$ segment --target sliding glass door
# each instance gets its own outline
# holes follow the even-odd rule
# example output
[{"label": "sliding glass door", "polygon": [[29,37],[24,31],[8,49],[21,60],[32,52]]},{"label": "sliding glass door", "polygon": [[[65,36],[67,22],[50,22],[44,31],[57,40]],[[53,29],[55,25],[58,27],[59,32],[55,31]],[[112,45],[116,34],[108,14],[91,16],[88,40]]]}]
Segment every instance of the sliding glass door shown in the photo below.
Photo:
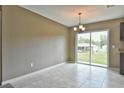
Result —
[{"label": "sliding glass door", "polygon": [[84,63],[92,65],[105,66],[107,66],[108,60],[108,31],[100,31],[98,32],[93,32],[81,33],[77,35],[77,44],[76,53],[77,63]]}]

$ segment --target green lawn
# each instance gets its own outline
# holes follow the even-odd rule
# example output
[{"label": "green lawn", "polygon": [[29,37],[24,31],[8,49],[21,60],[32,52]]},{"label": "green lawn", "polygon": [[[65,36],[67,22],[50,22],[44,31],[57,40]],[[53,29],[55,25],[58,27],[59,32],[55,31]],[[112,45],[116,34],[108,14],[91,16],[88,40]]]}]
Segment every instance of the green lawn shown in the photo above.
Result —
[{"label": "green lawn", "polygon": [[[92,53],[92,63],[101,64],[102,65],[106,65],[107,63],[107,57],[106,53],[101,52],[103,53],[99,52],[96,52],[98,53]],[[78,53],[78,61],[90,62],[89,61],[89,53],[87,52],[80,52],[82,53]]]}]

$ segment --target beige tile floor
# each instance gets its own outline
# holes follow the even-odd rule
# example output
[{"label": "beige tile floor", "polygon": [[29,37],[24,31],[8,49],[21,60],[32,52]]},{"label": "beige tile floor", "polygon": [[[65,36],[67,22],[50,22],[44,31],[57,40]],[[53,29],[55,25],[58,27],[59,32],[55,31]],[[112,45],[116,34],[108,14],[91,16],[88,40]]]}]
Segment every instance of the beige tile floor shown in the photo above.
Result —
[{"label": "beige tile floor", "polygon": [[14,87],[19,88],[112,88],[116,87],[119,88],[123,88],[124,86],[124,76],[119,74],[119,73],[118,69],[109,69],[98,67],[86,65],[80,64],[70,64],[64,63],[66,64],[63,64],[45,71],[42,71],[34,75],[32,75],[11,83]]}]

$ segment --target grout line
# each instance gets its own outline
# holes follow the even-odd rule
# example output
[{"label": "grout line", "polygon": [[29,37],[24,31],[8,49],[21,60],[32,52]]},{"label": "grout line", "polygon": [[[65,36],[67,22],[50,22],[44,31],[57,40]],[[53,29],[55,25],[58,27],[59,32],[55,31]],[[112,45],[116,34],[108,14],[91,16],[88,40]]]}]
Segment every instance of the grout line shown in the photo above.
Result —
[{"label": "grout line", "polygon": [[101,88],[103,88],[103,86],[105,79],[105,75],[101,85]]}]

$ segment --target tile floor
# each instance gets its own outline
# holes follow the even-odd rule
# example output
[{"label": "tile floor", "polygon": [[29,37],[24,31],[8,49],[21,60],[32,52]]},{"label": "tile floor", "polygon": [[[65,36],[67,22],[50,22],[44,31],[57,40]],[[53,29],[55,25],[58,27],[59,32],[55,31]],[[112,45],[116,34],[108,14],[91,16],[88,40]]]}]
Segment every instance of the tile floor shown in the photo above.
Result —
[{"label": "tile floor", "polygon": [[56,67],[52,68],[48,70],[42,71],[34,75],[32,75],[11,83],[14,87],[19,88],[113,88],[115,87],[120,88],[124,88],[124,76],[119,74],[119,71],[116,69],[109,69],[98,67],[86,65],[80,64],[69,64],[65,63],[65,64],[60,65]]}]

